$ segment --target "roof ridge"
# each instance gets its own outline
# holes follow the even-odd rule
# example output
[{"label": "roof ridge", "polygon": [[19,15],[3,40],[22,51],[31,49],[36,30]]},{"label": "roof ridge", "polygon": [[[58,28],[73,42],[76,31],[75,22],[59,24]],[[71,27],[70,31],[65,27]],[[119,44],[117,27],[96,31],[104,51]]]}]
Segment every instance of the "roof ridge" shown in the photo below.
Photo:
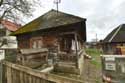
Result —
[{"label": "roof ridge", "polygon": [[119,27],[113,35],[109,40],[110,43],[116,35],[117,35],[119,31],[122,27],[124,25],[120,25]]},{"label": "roof ridge", "polygon": [[[84,20],[82,19],[86,20],[86,18],[82,18],[81,16],[74,15],[70,13],[62,11],[59,10],[58,13],[60,13],[64,14],[78,18]],[[57,10],[53,9],[49,10],[52,11],[57,12]]]}]

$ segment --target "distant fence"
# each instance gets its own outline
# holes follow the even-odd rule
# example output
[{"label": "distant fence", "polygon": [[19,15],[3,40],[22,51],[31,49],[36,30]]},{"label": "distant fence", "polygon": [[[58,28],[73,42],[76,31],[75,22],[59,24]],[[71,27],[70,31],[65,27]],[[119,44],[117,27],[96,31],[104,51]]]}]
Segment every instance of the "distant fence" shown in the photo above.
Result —
[{"label": "distant fence", "polygon": [[3,73],[4,71],[3,76],[3,80],[2,78],[3,83],[86,83],[81,81],[80,81],[64,77],[55,75],[53,74],[43,73],[36,70],[34,70],[30,68],[15,64],[5,61],[3,61]]}]

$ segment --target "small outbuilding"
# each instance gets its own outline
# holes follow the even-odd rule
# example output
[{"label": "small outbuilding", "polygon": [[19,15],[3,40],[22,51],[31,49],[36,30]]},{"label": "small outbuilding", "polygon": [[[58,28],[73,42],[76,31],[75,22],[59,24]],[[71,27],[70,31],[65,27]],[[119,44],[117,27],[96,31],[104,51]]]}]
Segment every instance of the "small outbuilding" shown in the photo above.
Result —
[{"label": "small outbuilding", "polygon": [[120,25],[116,28],[110,33],[109,34],[104,40],[103,43],[103,49],[104,53],[111,54],[125,54],[125,24],[122,24]]}]

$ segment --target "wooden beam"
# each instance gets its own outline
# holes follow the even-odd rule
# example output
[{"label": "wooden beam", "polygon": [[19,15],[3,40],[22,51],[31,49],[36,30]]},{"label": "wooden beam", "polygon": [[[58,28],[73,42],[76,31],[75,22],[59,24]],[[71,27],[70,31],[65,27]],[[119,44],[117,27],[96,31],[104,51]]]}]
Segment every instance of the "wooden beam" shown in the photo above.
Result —
[{"label": "wooden beam", "polygon": [[78,49],[77,46],[78,48],[77,43],[78,39],[77,38],[77,33],[74,34],[75,39],[75,43],[76,55],[76,68],[78,68]]},{"label": "wooden beam", "polygon": [[63,33],[59,33],[59,35],[64,35],[71,34],[75,34],[75,32],[61,32]]}]

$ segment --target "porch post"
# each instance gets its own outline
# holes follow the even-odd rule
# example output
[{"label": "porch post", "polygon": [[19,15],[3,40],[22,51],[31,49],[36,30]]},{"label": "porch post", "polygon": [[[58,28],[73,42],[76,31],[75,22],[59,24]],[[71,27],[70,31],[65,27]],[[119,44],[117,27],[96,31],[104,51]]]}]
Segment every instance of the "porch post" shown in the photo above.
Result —
[{"label": "porch post", "polygon": [[75,43],[76,55],[76,68],[78,68],[78,49],[77,46],[78,48],[77,43],[77,39],[78,41],[77,37],[77,33],[74,34],[75,39]]}]

